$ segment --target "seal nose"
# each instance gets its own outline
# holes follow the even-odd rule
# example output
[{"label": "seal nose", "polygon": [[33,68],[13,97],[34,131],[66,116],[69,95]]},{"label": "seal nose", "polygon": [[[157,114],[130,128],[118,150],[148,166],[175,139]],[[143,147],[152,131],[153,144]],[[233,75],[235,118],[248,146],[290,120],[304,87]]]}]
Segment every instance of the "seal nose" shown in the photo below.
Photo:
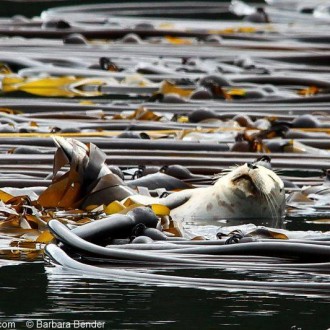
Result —
[{"label": "seal nose", "polygon": [[251,163],[247,163],[248,168],[251,169],[257,169],[258,167],[258,166]]}]

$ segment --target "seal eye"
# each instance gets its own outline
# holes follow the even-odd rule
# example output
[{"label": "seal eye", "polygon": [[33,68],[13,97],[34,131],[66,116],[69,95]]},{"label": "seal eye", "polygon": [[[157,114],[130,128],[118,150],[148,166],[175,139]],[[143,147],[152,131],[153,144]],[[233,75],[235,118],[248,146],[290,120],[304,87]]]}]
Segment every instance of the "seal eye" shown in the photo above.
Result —
[{"label": "seal eye", "polygon": [[250,163],[247,164],[248,168],[253,169],[258,169],[258,166]]}]

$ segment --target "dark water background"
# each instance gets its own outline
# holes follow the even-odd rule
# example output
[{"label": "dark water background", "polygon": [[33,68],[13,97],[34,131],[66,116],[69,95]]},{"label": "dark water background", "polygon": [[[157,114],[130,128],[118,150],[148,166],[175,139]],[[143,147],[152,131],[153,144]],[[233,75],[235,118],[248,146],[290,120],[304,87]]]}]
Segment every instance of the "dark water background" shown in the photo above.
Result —
[{"label": "dark water background", "polygon": [[[4,321],[15,321],[17,329],[26,329],[25,321],[41,319],[58,321],[65,320],[71,322],[75,320],[92,321],[105,321],[105,329],[231,329],[290,329],[317,330],[330,328],[330,296],[301,296],[264,292],[247,292],[215,291],[189,288],[138,286],[134,284],[118,283],[110,280],[87,278],[81,276],[66,274],[59,275],[47,274],[43,262],[0,266],[0,324]],[[19,14],[29,16],[39,15],[42,10],[57,5],[91,3],[91,1],[37,1],[14,2],[2,0],[0,4],[0,16],[7,17]],[[329,225],[309,225],[304,222],[302,217],[296,217],[288,223],[287,228],[293,230],[329,230]],[[221,271],[221,278],[246,278],[253,276],[260,279],[265,278],[264,274],[255,274],[247,272],[240,274]],[[197,271],[191,275],[214,276],[214,270],[202,270],[200,275]],[[294,274],[290,276],[300,276],[304,279],[312,280],[318,274]],[[274,274],[275,278],[282,274]],[[93,1],[98,4],[103,1]]]},{"label": "dark water background", "polygon": [[[42,11],[52,7],[59,6],[72,5],[87,4],[110,3],[121,3],[121,1],[93,0],[34,0],[30,1],[22,0],[0,0],[0,17],[10,17],[16,15],[23,15],[27,17],[39,16]],[[256,1],[247,0],[246,3],[263,3],[263,0],[254,0]],[[131,3],[140,1],[134,0],[126,0],[123,2]],[[208,2],[226,2],[219,0],[208,0]],[[148,2],[152,3],[154,0],[143,0],[143,2]],[[177,2],[174,0],[168,0],[165,2]],[[190,1],[188,0],[179,0],[182,1]]]},{"label": "dark water background", "polygon": [[139,329],[143,328],[156,329],[300,329],[329,329],[329,307],[330,297],[308,297],[270,293],[211,291],[188,288],[138,286],[131,284],[116,283],[109,280],[93,279],[71,276],[46,275],[43,263],[35,263],[0,268],[1,293],[0,312],[1,320],[15,320],[20,329],[24,329],[25,320],[45,319],[64,320],[70,321],[77,320],[88,321],[92,320],[105,321],[105,329]]}]

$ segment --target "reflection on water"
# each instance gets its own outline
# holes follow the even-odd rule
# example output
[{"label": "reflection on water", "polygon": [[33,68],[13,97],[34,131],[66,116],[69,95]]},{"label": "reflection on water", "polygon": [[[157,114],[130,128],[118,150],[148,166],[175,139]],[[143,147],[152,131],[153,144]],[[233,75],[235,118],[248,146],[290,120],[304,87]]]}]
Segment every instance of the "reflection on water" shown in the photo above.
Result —
[{"label": "reflection on water", "polygon": [[[327,329],[329,325],[328,313],[330,297],[302,297],[284,294],[219,291],[202,290],[189,288],[139,286],[131,284],[117,283],[109,280],[88,278],[66,274],[46,274],[42,263],[35,263],[0,268],[1,291],[0,316],[2,320],[6,319],[15,320],[19,322],[27,319],[50,319],[71,321],[76,320],[97,320],[106,322],[106,329],[133,329],[145,327],[152,328],[165,328],[178,329],[184,327],[194,329],[213,329],[221,327],[233,329],[290,329],[293,325],[305,329]],[[17,276],[25,273],[27,276]]]}]

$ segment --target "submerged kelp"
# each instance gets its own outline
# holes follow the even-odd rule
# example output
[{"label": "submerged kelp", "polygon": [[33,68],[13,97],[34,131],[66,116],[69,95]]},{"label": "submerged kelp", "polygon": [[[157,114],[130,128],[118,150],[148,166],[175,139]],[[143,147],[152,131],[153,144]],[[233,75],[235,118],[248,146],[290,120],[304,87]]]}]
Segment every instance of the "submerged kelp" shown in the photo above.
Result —
[{"label": "submerged kelp", "polygon": [[[1,100],[0,116],[1,162],[1,228],[6,246],[1,251],[3,258],[33,259],[55,237],[76,253],[67,255],[55,245],[49,245],[46,251],[50,261],[74,272],[83,271],[89,276],[118,276],[118,280],[132,281],[136,273],[105,271],[84,262],[104,262],[108,268],[119,263],[133,268],[147,262],[150,267],[216,268],[259,269],[289,271],[319,272],[322,283],[274,283],[253,281],[237,283],[212,280],[140,275],[140,282],[161,285],[170,282],[174,285],[251,290],[267,287],[285,291],[327,293],[329,198],[329,73],[328,18],[319,14],[320,6],[304,12],[304,6],[287,12],[275,6],[255,8],[238,1],[230,3],[185,3],[110,5],[79,6],[50,9],[34,20],[20,17],[0,20]],[[286,195],[286,219],[251,219],[251,213],[235,222],[225,216],[186,218],[184,223],[172,217],[173,204],[165,202],[168,194],[211,186],[216,178],[246,163],[250,166],[263,166],[275,170],[283,182]],[[151,226],[134,220],[133,212],[152,213],[157,223]],[[294,231],[295,218],[305,215],[305,231]],[[94,227],[94,241],[78,234]],[[267,197],[271,215],[277,208],[274,197]],[[255,189],[255,182],[245,175],[241,183]],[[109,231],[100,236],[102,223]],[[205,202],[206,211],[215,205]],[[77,252],[83,263],[74,261]],[[225,14],[232,20],[218,20]],[[257,226],[242,225],[251,222]],[[260,258],[256,265],[254,255]],[[236,207],[227,203],[224,207]]]}]

